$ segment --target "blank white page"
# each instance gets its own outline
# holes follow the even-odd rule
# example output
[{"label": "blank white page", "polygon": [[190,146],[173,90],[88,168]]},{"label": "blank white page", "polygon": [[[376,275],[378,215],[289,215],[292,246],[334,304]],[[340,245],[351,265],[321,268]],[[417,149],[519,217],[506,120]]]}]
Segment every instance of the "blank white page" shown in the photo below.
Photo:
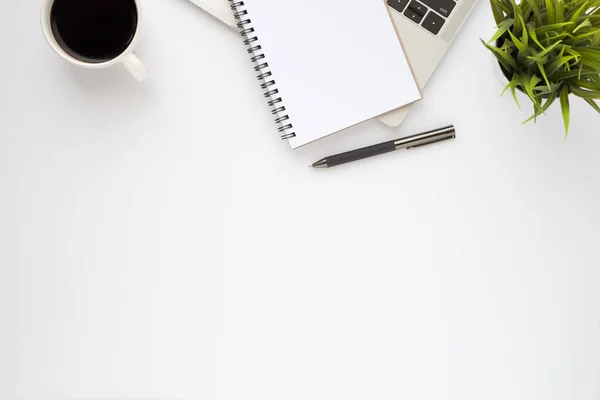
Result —
[{"label": "blank white page", "polygon": [[244,0],[245,8],[273,76],[277,88],[285,106],[296,137],[289,140],[293,149],[300,146],[418,100],[421,95],[383,0],[347,0],[343,2],[316,0]]}]

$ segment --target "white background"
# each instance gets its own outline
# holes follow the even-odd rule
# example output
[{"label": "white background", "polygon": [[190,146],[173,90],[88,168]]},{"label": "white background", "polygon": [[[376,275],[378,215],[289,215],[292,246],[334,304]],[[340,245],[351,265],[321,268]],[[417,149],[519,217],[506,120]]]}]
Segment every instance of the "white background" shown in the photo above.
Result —
[{"label": "white background", "polygon": [[[139,85],[120,67],[102,71],[78,70],[56,57],[42,39],[38,1],[1,1],[0,127],[0,399],[316,399],[597,400],[600,395],[600,277],[598,247],[600,235],[600,147],[599,116],[582,101],[573,102],[571,135],[565,142],[558,108],[535,124],[519,125],[529,115],[519,112],[508,95],[500,99],[490,57],[478,40],[491,34],[493,23],[487,2],[481,1],[403,127],[394,130],[372,121],[293,152],[279,139],[238,35],[184,0],[144,0],[145,25],[138,55],[152,67],[152,79]],[[458,139],[413,151],[400,152],[329,170],[312,170],[306,167],[321,156],[454,122]]]}]

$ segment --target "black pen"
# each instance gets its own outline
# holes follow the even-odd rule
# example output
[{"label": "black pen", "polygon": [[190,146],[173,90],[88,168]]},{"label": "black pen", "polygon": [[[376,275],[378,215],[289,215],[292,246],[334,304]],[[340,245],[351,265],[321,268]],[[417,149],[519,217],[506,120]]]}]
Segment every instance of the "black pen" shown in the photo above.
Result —
[{"label": "black pen", "polygon": [[449,139],[455,138],[455,129],[453,124],[445,127],[390,141],[326,157],[312,164],[312,168],[327,168],[391,152],[402,149],[408,149],[438,142]]}]

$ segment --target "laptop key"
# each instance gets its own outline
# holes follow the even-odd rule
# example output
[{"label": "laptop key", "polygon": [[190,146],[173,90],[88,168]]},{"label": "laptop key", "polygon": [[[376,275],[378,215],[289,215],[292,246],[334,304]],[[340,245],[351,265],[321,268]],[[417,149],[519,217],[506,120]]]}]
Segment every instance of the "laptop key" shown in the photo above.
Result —
[{"label": "laptop key", "polygon": [[407,8],[404,14],[406,16],[414,22],[418,24],[419,23],[420,23],[423,17],[423,15],[417,13],[412,10],[413,9]]},{"label": "laptop key", "polygon": [[387,0],[387,4],[391,7],[400,12],[404,11],[405,8],[408,3],[409,0]]},{"label": "laptop key", "polygon": [[444,17],[448,17],[456,5],[456,2],[453,0],[422,0],[423,3],[437,12]]},{"label": "laptop key", "polygon": [[435,35],[437,35],[441,29],[445,21],[444,19],[433,12],[429,12],[421,26],[430,32]]},{"label": "laptop key", "polygon": [[408,6],[411,10],[420,15],[423,16],[427,13],[428,9],[421,3],[415,0],[412,0]]}]

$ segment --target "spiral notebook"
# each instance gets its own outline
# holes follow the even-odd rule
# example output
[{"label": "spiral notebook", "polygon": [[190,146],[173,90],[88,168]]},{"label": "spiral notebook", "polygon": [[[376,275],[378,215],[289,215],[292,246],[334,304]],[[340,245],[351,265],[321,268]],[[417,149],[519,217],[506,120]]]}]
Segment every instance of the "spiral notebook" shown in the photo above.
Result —
[{"label": "spiral notebook", "polygon": [[289,140],[291,147],[296,148],[421,99],[421,94],[383,0],[347,0],[343,2],[316,0],[229,0],[266,98],[282,137]]}]

